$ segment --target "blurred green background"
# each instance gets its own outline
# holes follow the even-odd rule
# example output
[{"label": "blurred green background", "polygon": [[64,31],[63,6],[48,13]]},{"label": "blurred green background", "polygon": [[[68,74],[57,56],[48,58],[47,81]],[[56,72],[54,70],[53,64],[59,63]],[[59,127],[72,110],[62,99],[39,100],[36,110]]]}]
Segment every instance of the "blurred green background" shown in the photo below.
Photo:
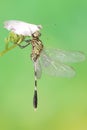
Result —
[{"label": "blurred green background", "polygon": [[[72,65],[76,69],[77,75],[73,78],[69,79],[65,78],[57,78],[48,76],[43,73],[42,78],[38,82],[38,89],[39,101],[38,108],[36,112],[34,112],[32,104],[33,93],[34,87],[34,82],[33,65],[31,59],[30,61],[31,46],[30,46],[23,50],[18,47],[4,55],[3,57],[0,57],[0,130],[59,130],[87,130],[87,61],[80,63]],[[20,20],[36,24],[40,24],[44,27],[41,31],[42,35],[41,39],[46,47],[50,47],[63,49],[70,50],[78,50],[83,51],[87,56],[87,4],[86,0],[70,0],[72,1],[66,0],[30,0],[1,0],[0,3],[0,51],[4,50],[4,38],[8,35],[8,31],[3,28],[3,22],[6,20]]]}]

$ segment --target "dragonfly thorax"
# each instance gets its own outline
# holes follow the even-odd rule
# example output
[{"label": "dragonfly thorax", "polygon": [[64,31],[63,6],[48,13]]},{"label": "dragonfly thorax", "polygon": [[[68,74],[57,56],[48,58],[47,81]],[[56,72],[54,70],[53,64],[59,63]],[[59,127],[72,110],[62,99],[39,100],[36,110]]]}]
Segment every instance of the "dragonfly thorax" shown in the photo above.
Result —
[{"label": "dragonfly thorax", "polygon": [[[32,44],[32,54],[31,54],[31,57],[33,61],[36,61],[39,57],[40,56],[41,52],[43,50],[43,44],[42,44],[42,41],[39,38],[40,35],[39,36],[35,34],[33,34],[33,37],[31,43]],[[39,33],[40,34],[40,33]]]}]

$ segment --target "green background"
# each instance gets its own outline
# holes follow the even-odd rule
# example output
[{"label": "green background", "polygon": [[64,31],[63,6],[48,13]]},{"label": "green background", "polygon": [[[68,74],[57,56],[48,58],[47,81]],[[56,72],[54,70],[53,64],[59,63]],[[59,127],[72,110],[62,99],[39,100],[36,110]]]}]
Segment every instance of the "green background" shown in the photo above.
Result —
[{"label": "green background", "polygon": [[[31,59],[30,61],[31,46],[30,46],[23,50],[18,47],[4,55],[3,57],[0,57],[0,130],[59,130],[87,130],[87,61],[80,63],[72,65],[76,69],[77,75],[73,78],[69,79],[65,78],[59,78],[51,77],[43,73],[42,78],[38,82],[38,87],[39,101],[38,108],[36,112],[33,109],[32,102],[34,86],[34,82],[33,65]],[[66,0],[30,0],[1,0],[0,3],[0,51],[4,50],[5,41],[4,43],[4,38],[8,35],[8,31],[3,28],[3,22],[6,20],[20,20],[36,24],[40,24],[44,27],[41,31],[42,35],[41,39],[46,47],[58,48],[62,49],[71,50],[78,50],[83,51],[87,56],[87,4],[86,0],[70,0],[72,1]]]}]

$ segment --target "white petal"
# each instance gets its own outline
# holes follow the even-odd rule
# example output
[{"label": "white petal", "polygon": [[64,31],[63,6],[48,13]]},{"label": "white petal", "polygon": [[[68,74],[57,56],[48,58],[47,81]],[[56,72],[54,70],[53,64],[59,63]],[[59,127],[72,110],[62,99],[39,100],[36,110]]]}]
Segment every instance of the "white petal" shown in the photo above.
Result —
[{"label": "white petal", "polygon": [[27,36],[31,36],[34,32],[38,31],[43,27],[41,25],[37,25],[31,24],[25,22],[14,20],[8,20],[10,21],[5,21],[4,24],[4,26],[7,30],[12,31],[17,34],[20,35]]}]

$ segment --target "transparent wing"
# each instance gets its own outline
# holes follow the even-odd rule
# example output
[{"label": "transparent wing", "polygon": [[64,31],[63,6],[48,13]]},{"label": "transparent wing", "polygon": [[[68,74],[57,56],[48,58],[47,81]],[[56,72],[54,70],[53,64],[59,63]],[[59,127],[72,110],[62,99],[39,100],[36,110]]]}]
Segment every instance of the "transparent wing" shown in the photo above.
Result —
[{"label": "transparent wing", "polygon": [[62,62],[63,63],[73,63],[80,62],[85,60],[85,56],[84,53],[83,53],[79,51],[68,51],[57,49],[45,49],[45,52],[49,54],[49,55],[53,60]]},{"label": "transparent wing", "polygon": [[75,72],[73,68],[69,66],[59,62],[55,62],[55,61],[51,59],[52,58],[48,56],[45,52],[46,51],[42,51],[40,59],[41,65],[46,73],[53,76],[66,77],[73,77],[75,74]]},{"label": "transparent wing", "polygon": [[42,70],[41,65],[38,59],[36,62],[36,67],[37,79],[39,79],[40,78],[42,74]]}]

